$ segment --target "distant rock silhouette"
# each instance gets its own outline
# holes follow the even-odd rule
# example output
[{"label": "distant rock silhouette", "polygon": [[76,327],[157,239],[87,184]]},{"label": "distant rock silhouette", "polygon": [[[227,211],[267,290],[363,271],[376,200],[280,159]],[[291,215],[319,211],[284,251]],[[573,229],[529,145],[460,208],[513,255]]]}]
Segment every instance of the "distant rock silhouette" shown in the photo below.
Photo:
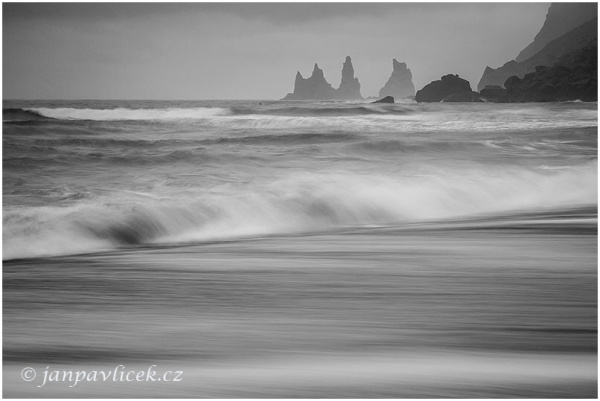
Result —
[{"label": "distant rock silhouette", "polygon": [[335,98],[335,89],[325,80],[323,71],[317,66],[319,65],[315,63],[311,77],[306,79],[302,77],[301,73],[298,71],[296,75],[295,84],[293,93],[288,93],[283,100],[327,100]]},{"label": "distant rock silhouette", "polygon": [[393,70],[390,77],[384,86],[379,92],[379,97],[392,96],[396,98],[405,98],[415,95],[415,89],[412,80],[412,74],[410,70],[404,62],[400,63],[395,59],[393,59]]},{"label": "distant rock silhouette", "polygon": [[521,62],[533,56],[545,47],[548,43],[575,28],[598,16],[598,7],[597,3],[573,3],[565,2],[563,3],[552,3],[549,8],[543,26],[536,36],[533,42],[520,52],[514,61]]},{"label": "distant rock silhouette", "polygon": [[[597,5],[594,3],[560,3],[562,7],[574,7],[581,6],[586,9],[592,5],[596,7],[594,15],[588,16],[587,21],[581,25],[550,41],[540,50],[532,56],[519,62],[514,60],[507,62],[503,66],[496,69],[486,67],[481,79],[477,87],[480,92],[486,85],[503,85],[508,77],[515,75],[521,78],[526,74],[535,71],[535,67],[541,65],[550,66],[557,62],[559,58],[569,53],[582,48],[592,39],[597,37]],[[551,8],[557,4],[553,4]]]},{"label": "distant rock silhouette", "polygon": [[444,100],[452,95],[462,94],[464,99],[467,97],[472,98],[472,91],[469,82],[459,77],[458,75],[449,74],[442,77],[441,80],[434,81],[424,87],[416,93],[415,98],[416,102],[439,102]]},{"label": "distant rock silhouette", "polygon": [[375,101],[371,103],[394,103],[395,101],[394,97],[390,96],[387,96],[383,98]]},{"label": "distant rock silhouette", "polygon": [[357,78],[354,77],[354,71],[352,63],[350,56],[347,56],[343,65],[342,72],[342,76],[340,85],[336,92],[336,98],[339,99],[348,99],[346,100],[362,99],[360,91],[360,84]]},{"label": "distant rock silhouette", "polygon": [[341,82],[339,89],[335,89],[325,80],[323,71],[315,64],[312,75],[308,79],[303,78],[299,70],[296,76],[294,89],[294,93],[288,93],[283,100],[351,100],[362,99],[360,92],[360,84],[357,78],[354,77],[354,70],[352,65],[351,58],[347,56],[343,65]]}]

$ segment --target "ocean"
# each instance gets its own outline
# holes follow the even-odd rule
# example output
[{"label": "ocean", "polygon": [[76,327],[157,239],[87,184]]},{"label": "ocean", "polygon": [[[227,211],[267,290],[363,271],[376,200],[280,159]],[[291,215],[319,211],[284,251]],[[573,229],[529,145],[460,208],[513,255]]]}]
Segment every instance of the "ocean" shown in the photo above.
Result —
[{"label": "ocean", "polygon": [[[468,103],[411,103],[238,101],[3,101],[3,377],[4,397],[158,397],[247,398],[597,397],[597,103],[576,102],[516,104]],[[117,368],[140,371],[152,367],[181,373],[182,381],[119,381],[85,380],[73,385],[60,380],[43,383],[44,371],[106,371]],[[22,375],[26,367],[38,373],[32,381]]]}]

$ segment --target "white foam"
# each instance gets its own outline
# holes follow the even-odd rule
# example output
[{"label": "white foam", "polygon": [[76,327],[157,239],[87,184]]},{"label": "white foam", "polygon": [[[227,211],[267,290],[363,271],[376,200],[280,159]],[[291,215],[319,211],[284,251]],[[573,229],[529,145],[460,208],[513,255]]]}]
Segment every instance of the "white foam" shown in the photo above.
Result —
[{"label": "white foam", "polygon": [[135,198],[116,207],[114,203],[92,204],[61,208],[41,208],[4,211],[4,259],[91,251],[137,243],[162,243],[230,239],[251,236],[318,231],[353,226],[382,225],[507,213],[555,208],[597,205],[597,161],[583,165],[556,170],[529,170],[521,168],[494,170],[447,170],[404,176],[362,174],[338,172],[332,173],[292,173],[266,184],[231,186],[209,192],[198,189],[197,196],[184,199],[150,200],[142,204]]},{"label": "white foam", "polygon": [[[597,110],[560,110],[551,115],[544,108],[529,108],[525,110],[509,109],[493,110],[489,109],[427,110],[416,104],[401,114],[395,112],[364,115],[324,116],[288,116],[261,114],[246,114],[236,115],[228,108],[211,107],[152,109],[129,109],[125,108],[107,109],[43,108],[24,109],[53,119],[72,120],[117,121],[126,120],[162,120],[197,119],[212,127],[239,129],[334,128],[352,131],[369,131],[376,130],[400,132],[501,132],[597,126]],[[366,108],[382,109],[373,105],[365,105]]]},{"label": "white foam", "polygon": [[56,119],[67,120],[84,120],[107,121],[136,120],[163,120],[186,119],[199,119],[220,116],[225,116],[230,114],[230,110],[226,108],[210,108],[199,107],[195,108],[178,108],[156,109],[129,109],[125,108],[105,109],[87,109],[65,108],[31,108],[26,110],[38,113],[43,116]]}]

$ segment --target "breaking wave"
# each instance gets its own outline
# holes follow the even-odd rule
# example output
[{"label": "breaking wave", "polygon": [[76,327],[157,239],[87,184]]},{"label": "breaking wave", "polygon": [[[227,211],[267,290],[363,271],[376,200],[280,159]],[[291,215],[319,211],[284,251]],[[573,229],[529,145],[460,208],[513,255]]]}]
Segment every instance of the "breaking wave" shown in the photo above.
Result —
[{"label": "breaking wave", "polygon": [[16,121],[61,120],[110,121],[143,120],[200,119],[225,116],[273,116],[296,117],[330,117],[376,115],[398,115],[409,114],[413,111],[399,105],[364,105],[351,107],[344,106],[336,107],[301,107],[297,106],[287,107],[235,107],[231,108],[211,107],[176,108],[151,108],[133,109],[125,108],[103,109],[77,108],[9,108],[3,110],[3,122]]},{"label": "breaking wave", "polygon": [[55,123],[62,121],[160,121],[165,122],[185,120],[195,120],[212,128],[225,129],[311,129],[320,128],[329,129],[342,128],[349,131],[377,130],[381,131],[426,132],[443,130],[448,132],[515,131],[596,126],[597,110],[580,110],[558,109],[550,119],[547,110],[527,109],[526,118],[514,118],[524,112],[517,109],[494,110],[485,104],[471,106],[467,109],[445,107],[438,104],[349,104],[291,105],[287,103],[264,105],[259,103],[251,106],[167,108],[124,108],[104,109],[82,108],[51,108],[45,107],[4,109],[3,118],[5,122],[25,122],[30,121],[42,123],[48,121]]},{"label": "breaking wave", "polygon": [[32,109],[8,108],[3,109],[3,122],[15,122],[30,121],[51,120],[52,118],[43,115],[37,111]]},{"label": "breaking wave", "polygon": [[395,104],[381,104],[379,105],[368,104],[359,106],[354,105],[350,106],[345,105],[333,106],[311,107],[291,106],[293,107],[268,107],[263,109],[257,108],[233,108],[234,115],[247,115],[251,114],[266,115],[296,117],[294,116],[303,117],[350,116],[375,115],[401,115],[413,113],[414,111],[407,107]]},{"label": "breaking wave", "polygon": [[267,184],[232,188],[221,193],[201,194],[188,199],[150,200],[143,203],[122,201],[114,199],[93,199],[67,207],[11,208],[4,211],[3,259],[8,259],[91,252],[145,244],[186,243],[220,240],[228,240],[259,236],[320,232],[348,227],[381,226],[456,218],[467,218],[490,214],[515,213],[531,210],[597,205],[597,161],[581,166],[548,171],[525,170],[440,172],[436,175],[419,175],[402,177],[340,173],[319,174],[297,173]]},{"label": "breaking wave", "polygon": [[15,120],[15,116],[21,117],[21,121],[26,120],[44,119],[65,120],[115,121],[134,120],[164,120],[187,119],[198,119],[219,116],[225,116],[231,114],[231,110],[227,108],[208,107],[198,107],[194,108],[168,108],[146,109],[129,109],[125,108],[105,109],[54,108],[39,108],[3,109],[3,121],[10,121]]}]

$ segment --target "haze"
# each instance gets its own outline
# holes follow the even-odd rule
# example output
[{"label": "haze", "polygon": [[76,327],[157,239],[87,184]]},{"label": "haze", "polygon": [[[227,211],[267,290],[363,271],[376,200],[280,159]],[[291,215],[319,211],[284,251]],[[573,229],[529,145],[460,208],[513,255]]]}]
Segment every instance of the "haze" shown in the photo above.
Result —
[{"label": "haze", "polygon": [[364,96],[375,96],[391,74],[393,57],[407,63],[412,72],[416,90],[447,73],[455,73],[468,80],[474,90],[486,66],[497,67],[512,59],[531,42],[543,24],[549,3],[246,3],[61,3],[3,3],[3,99],[280,99],[293,89],[295,75],[298,70],[306,77],[310,76],[315,61],[324,70],[326,79],[335,87],[339,86],[343,59],[350,54]]}]

